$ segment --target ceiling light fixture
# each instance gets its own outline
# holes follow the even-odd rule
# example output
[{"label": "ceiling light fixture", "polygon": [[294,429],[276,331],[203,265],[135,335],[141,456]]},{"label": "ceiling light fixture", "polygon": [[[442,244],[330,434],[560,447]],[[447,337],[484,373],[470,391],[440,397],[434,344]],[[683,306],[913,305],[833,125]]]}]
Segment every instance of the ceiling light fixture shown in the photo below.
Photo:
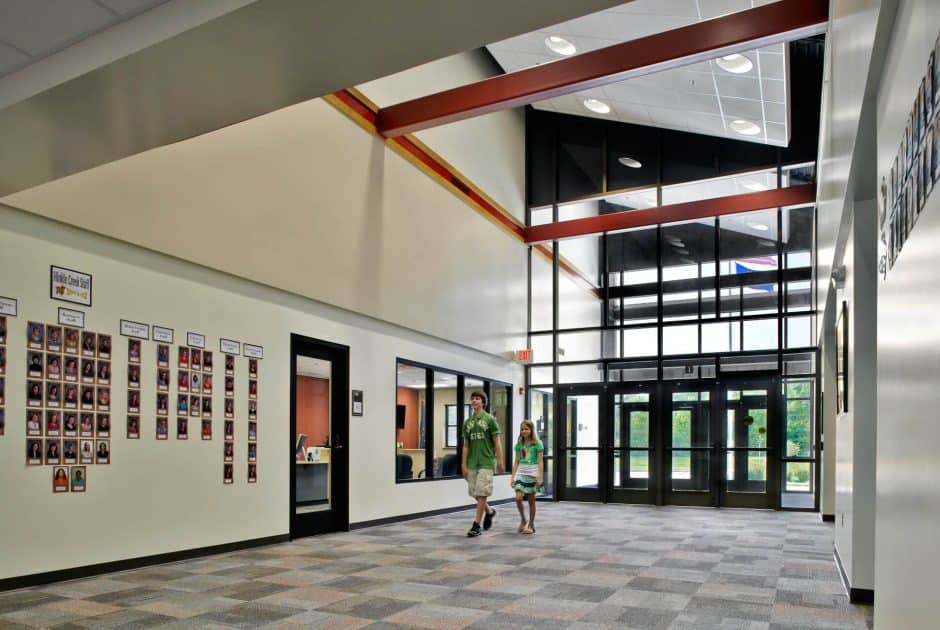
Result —
[{"label": "ceiling light fixture", "polygon": [[768,231],[769,227],[765,224],[753,222],[749,222],[747,225],[751,228],[758,231]]},{"label": "ceiling light fixture", "polygon": [[716,62],[719,67],[729,72],[737,74],[741,74],[749,72],[753,67],[753,63],[748,57],[738,54],[732,54],[720,58]]},{"label": "ceiling light fixture", "polygon": [[751,181],[747,181],[741,184],[745,189],[753,191],[765,191],[769,189],[765,184],[758,182]]},{"label": "ceiling light fixture", "polygon": [[751,136],[760,134],[762,130],[760,126],[750,121],[742,119],[737,119],[729,123],[730,128],[737,133],[744,135]]},{"label": "ceiling light fixture", "polygon": [[610,112],[611,110],[610,106],[602,101],[592,98],[583,99],[583,105],[588,109],[596,113],[605,114]]},{"label": "ceiling light fixture", "polygon": [[625,156],[621,156],[618,160],[621,164],[627,167],[636,169],[642,167],[642,163],[635,159]]},{"label": "ceiling light fixture", "polygon": [[574,44],[565,38],[557,36],[547,36],[544,41],[547,48],[554,53],[564,56],[570,56],[576,53],[577,50]]}]

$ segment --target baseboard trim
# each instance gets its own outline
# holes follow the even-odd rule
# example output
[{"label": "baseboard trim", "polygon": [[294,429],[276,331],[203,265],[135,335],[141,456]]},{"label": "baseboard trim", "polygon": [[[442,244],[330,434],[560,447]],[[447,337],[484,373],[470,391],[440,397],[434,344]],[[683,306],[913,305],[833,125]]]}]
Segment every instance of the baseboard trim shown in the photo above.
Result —
[{"label": "baseboard trim", "polygon": [[822,514],[820,519],[824,522],[835,522],[835,515],[833,514]]},{"label": "baseboard trim", "polygon": [[[434,516],[453,513],[470,510],[476,507],[471,504],[459,506],[397,516],[359,522],[350,524],[349,529],[354,530],[424,518]],[[489,501],[490,505],[499,505],[508,503],[514,501],[514,497],[505,499]]]},{"label": "baseboard trim", "polygon": [[839,555],[838,549],[834,546],[833,549],[833,555],[837,565],[843,585],[849,598],[850,602],[860,604],[874,604],[874,593],[873,589],[866,589],[852,588]]},{"label": "baseboard trim", "polygon": [[90,577],[103,574],[122,571],[234,551],[290,541],[289,533],[272,536],[165,553],[108,562],[9,578],[0,579],[0,592],[68,580]]}]

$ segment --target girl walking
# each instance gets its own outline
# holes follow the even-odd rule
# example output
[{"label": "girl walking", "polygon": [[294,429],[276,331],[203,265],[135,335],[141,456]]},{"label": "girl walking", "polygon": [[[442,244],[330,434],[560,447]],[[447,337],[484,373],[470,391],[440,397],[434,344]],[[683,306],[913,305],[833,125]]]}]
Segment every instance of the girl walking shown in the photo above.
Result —
[{"label": "girl walking", "polygon": [[[515,457],[510,482],[515,492],[515,500],[521,521],[517,531],[523,534],[531,534],[535,533],[536,495],[542,488],[543,452],[544,448],[542,443],[536,435],[534,424],[531,420],[522,420],[520,427],[520,433],[514,448]],[[527,522],[523,502],[523,497],[527,500],[529,508],[529,517]]]}]

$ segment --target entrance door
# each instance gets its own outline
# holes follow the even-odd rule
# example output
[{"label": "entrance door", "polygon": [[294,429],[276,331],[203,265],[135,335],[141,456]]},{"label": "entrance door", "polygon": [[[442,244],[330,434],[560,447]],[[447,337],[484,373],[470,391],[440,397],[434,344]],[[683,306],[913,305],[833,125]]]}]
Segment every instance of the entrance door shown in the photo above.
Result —
[{"label": "entrance door", "polygon": [[558,491],[560,500],[597,501],[606,501],[607,488],[608,464],[605,457],[606,431],[602,419],[606,419],[603,388],[595,386],[583,388],[569,388],[560,392],[558,413],[562,435],[560,457]]},{"label": "entrance door", "polygon": [[666,504],[706,506],[718,506],[716,453],[717,439],[714,418],[714,384],[710,382],[662,383],[663,399],[660,409],[665,423],[664,439],[666,446],[664,485],[664,496]]},{"label": "entrance door", "polygon": [[348,457],[347,447],[348,425],[348,347],[295,335],[291,335],[291,440],[289,453],[291,470],[290,481],[290,534],[292,538],[328,532],[348,530]]},{"label": "entrance door", "polygon": [[733,507],[774,508],[778,505],[779,486],[776,479],[779,466],[776,465],[774,442],[776,437],[775,428],[776,390],[773,377],[730,380],[721,382],[724,433],[721,445],[722,472],[723,482],[721,489],[720,504]]},{"label": "entrance door", "polygon": [[659,465],[655,458],[657,435],[655,424],[655,384],[639,383],[629,388],[612,390],[608,395],[608,416],[611,424],[608,428],[609,442],[609,458],[608,501],[651,504],[655,502],[654,493],[659,486],[657,480]]}]

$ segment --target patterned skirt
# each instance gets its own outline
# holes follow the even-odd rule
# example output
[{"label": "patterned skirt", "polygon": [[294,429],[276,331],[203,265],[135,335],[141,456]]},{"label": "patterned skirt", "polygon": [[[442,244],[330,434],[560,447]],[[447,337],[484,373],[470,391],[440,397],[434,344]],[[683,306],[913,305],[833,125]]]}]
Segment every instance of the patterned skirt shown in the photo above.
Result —
[{"label": "patterned skirt", "polygon": [[513,489],[517,492],[527,495],[536,494],[542,491],[542,486],[536,486],[536,478],[526,475],[517,475]]}]

